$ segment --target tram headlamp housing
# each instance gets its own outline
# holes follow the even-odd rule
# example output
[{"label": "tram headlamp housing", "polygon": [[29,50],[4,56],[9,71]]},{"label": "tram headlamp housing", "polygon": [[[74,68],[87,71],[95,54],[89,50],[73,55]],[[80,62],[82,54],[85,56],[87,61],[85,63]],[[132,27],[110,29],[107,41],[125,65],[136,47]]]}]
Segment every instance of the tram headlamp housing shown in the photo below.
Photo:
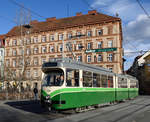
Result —
[{"label": "tram headlamp housing", "polygon": [[46,95],[46,99],[50,99],[50,98],[49,94],[47,97]]}]

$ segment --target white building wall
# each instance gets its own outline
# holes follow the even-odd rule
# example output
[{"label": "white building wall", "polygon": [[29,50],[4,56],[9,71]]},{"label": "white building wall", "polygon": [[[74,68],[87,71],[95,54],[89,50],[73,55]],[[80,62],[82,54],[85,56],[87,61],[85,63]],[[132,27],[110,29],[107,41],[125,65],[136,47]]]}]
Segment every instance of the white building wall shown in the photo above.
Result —
[{"label": "white building wall", "polygon": [[3,78],[3,76],[4,72],[3,74],[4,70],[4,48],[0,48],[0,73],[2,74],[0,74]]}]

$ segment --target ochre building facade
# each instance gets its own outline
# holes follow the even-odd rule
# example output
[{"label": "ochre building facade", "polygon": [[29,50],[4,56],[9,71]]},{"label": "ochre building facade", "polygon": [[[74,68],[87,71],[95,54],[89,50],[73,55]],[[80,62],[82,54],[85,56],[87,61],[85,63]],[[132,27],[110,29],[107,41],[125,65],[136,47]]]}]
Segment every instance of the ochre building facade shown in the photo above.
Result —
[{"label": "ochre building facade", "polygon": [[54,58],[62,58],[62,56],[70,58],[87,63],[92,64],[109,69],[116,73],[123,73],[123,62],[122,58],[123,54],[122,41],[122,36],[121,19],[117,17],[114,17],[99,13],[96,10],[90,11],[86,15],[82,15],[82,13],[77,13],[76,16],[66,18],[56,19],[55,17],[49,18],[44,22],[32,21],[29,26],[15,27],[7,33],[5,48],[5,67],[11,69],[16,77],[19,77],[19,74],[22,70],[22,65],[24,61],[24,67],[25,71],[24,73],[25,77],[35,79],[40,79],[41,75],[41,66],[43,62],[48,61]]}]

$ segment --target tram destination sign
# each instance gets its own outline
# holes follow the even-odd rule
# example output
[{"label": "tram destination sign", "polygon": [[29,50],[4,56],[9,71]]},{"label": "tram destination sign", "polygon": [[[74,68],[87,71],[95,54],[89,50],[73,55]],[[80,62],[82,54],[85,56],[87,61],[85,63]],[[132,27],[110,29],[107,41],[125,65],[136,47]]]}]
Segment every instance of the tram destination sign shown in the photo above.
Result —
[{"label": "tram destination sign", "polygon": [[101,52],[105,52],[116,51],[118,49],[116,48],[106,48],[102,49],[90,49],[86,50],[86,53],[90,53]]},{"label": "tram destination sign", "polygon": [[42,67],[46,68],[47,67],[57,66],[57,62],[47,62],[43,64]]}]

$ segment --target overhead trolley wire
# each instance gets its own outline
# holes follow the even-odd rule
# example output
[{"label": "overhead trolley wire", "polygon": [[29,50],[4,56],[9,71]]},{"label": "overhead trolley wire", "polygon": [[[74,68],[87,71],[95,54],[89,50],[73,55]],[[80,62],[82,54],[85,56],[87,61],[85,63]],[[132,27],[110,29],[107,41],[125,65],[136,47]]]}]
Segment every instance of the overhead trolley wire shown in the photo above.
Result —
[{"label": "overhead trolley wire", "polygon": [[90,9],[94,10],[96,9],[92,7],[86,0],[82,0],[82,2],[86,4]]},{"label": "overhead trolley wire", "polygon": [[150,15],[148,13],[139,0],[136,0],[139,5],[144,12],[149,19],[150,17]]},{"label": "overhead trolley wire", "polygon": [[1,15],[0,14],[0,19],[3,19],[15,24],[17,24],[15,21],[5,16]]},{"label": "overhead trolley wire", "polygon": [[13,4],[23,8],[24,9],[31,12],[32,13],[37,16],[41,18],[45,19],[47,18],[34,11],[22,5],[14,0],[7,0],[9,1]]}]

